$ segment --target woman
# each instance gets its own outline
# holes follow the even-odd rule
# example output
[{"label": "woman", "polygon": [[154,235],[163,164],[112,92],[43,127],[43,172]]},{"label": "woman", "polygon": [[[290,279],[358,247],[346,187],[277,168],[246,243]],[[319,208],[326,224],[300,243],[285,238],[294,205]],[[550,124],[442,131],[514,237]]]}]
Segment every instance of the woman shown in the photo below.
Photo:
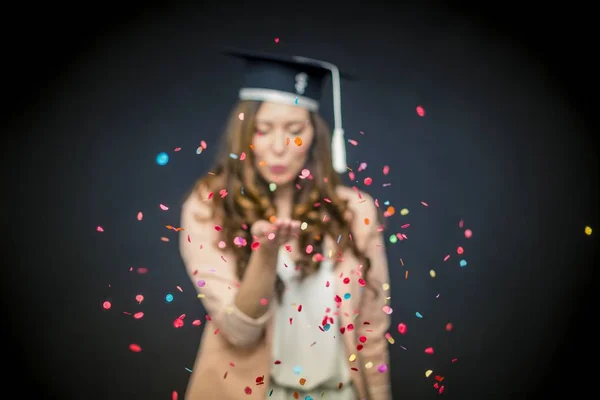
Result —
[{"label": "woman", "polygon": [[335,96],[339,96],[339,77],[337,69],[305,59],[288,60],[261,55],[241,54],[248,62],[245,84],[230,117],[217,164],[210,174],[197,182],[182,208],[180,250],[188,273],[208,314],[195,364],[185,398],[223,400],[250,397],[260,399],[362,399],[391,400],[388,367],[388,346],[385,336],[390,324],[389,316],[383,310],[388,297],[388,268],[378,207],[367,193],[341,185],[339,176],[332,167],[331,140],[327,125],[317,111],[322,79],[329,71],[333,71]]}]

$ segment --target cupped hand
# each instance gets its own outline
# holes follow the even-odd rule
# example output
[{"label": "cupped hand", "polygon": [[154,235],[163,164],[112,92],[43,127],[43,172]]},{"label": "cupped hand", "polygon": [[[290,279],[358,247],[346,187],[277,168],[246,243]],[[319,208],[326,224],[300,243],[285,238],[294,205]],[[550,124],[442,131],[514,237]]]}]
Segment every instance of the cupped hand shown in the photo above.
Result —
[{"label": "cupped hand", "polygon": [[301,222],[296,220],[281,219],[274,223],[264,220],[257,221],[252,225],[251,232],[253,239],[261,244],[274,248],[277,248],[295,238],[296,238],[300,231]]}]

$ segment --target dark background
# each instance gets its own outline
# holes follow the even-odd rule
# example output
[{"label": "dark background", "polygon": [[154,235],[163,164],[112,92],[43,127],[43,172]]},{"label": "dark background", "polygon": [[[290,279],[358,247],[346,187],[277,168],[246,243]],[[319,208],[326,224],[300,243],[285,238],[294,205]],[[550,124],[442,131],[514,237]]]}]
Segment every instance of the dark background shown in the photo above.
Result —
[{"label": "dark background", "polygon": [[[382,2],[238,2],[222,1],[193,6],[173,2],[171,6],[44,5],[4,11],[3,33],[6,127],[3,140],[7,154],[3,235],[8,251],[3,287],[5,388],[25,397],[73,399],[169,399],[173,390],[183,396],[203,328],[190,324],[205,317],[178,254],[176,234],[164,225],[178,226],[181,199],[197,177],[208,172],[218,138],[241,81],[242,65],[214,51],[225,45],[329,60],[361,78],[342,87],[346,136],[359,142],[358,147],[348,146],[350,167],[369,164],[355,184],[397,208],[385,236],[404,231],[409,240],[388,245],[393,315],[391,355],[394,399],[427,399],[439,396],[425,370],[444,377],[446,399],[537,398],[558,392],[594,391],[595,369],[585,369],[584,361],[597,366],[595,289],[598,225],[597,73],[594,15],[586,8],[544,4],[528,10],[521,2],[486,8],[486,3],[446,5],[434,2],[412,2],[409,7]],[[170,154],[169,164],[160,167],[153,159],[161,150]],[[460,219],[475,234],[467,241],[458,225]],[[325,94],[323,113],[331,121],[330,93]],[[186,313],[185,326],[175,330],[173,320]],[[409,332],[402,337],[395,326],[405,321]],[[195,151],[202,139],[209,145],[200,156]],[[141,344],[142,353],[129,352],[129,343]],[[129,271],[129,267],[149,269],[145,276]],[[427,116],[417,117],[415,106],[423,105]],[[145,312],[141,321],[123,313]],[[590,237],[583,234],[586,224],[596,230]],[[367,175],[375,180],[367,189],[362,182]],[[460,258],[454,249],[461,244],[466,251]],[[383,165],[392,167],[389,176],[381,175]],[[102,310],[104,300],[112,301],[111,310]],[[453,332],[444,331],[447,321],[453,322]],[[170,304],[163,299],[168,292],[175,296]],[[143,304],[136,303],[135,295],[144,294]],[[469,263],[465,269],[458,266],[462,257]],[[398,214],[405,207],[411,210],[408,216]],[[435,355],[423,353],[432,345]]]}]

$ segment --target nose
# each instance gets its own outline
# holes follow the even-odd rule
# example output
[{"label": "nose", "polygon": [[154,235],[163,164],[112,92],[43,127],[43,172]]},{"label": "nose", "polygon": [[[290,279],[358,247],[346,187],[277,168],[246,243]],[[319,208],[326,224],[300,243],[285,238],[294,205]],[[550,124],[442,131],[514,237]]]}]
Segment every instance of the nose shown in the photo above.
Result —
[{"label": "nose", "polygon": [[273,140],[271,144],[272,151],[277,155],[281,155],[285,152],[286,148],[286,139],[285,134],[283,131],[279,130],[273,133],[275,134],[272,136]]}]

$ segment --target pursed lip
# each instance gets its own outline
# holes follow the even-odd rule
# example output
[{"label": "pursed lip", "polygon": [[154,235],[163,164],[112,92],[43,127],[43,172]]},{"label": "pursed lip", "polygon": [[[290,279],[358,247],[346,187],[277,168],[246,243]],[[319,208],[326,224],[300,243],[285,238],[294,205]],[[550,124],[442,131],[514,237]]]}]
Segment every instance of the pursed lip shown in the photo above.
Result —
[{"label": "pursed lip", "polygon": [[287,168],[285,166],[281,165],[273,165],[271,166],[270,167],[270,171],[275,174],[281,174],[285,172]]}]

